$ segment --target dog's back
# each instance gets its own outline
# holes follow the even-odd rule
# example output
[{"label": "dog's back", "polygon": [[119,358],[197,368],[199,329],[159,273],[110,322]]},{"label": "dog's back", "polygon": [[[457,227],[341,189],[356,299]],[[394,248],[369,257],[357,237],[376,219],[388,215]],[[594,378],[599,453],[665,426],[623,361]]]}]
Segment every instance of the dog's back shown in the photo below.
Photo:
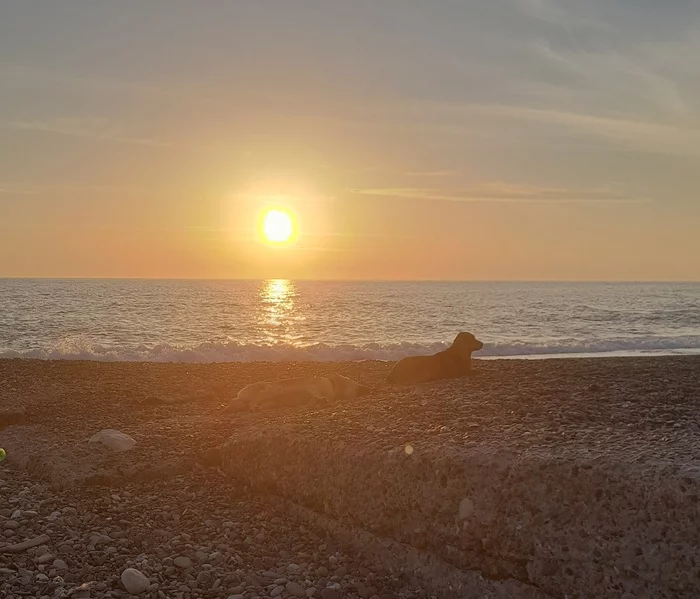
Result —
[{"label": "dog's back", "polygon": [[433,355],[427,356],[412,356],[401,359],[395,366],[389,374],[387,380],[392,383],[420,383],[442,378],[450,378],[466,374],[468,366],[460,363],[449,349]]}]

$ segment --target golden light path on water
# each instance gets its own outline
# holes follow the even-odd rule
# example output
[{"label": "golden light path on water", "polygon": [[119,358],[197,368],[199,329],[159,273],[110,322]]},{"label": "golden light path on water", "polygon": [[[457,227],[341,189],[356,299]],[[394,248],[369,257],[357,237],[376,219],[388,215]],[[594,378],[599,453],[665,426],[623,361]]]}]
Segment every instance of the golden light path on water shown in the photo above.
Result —
[{"label": "golden light path on water", "polygon": [[297,312],[296,303],[298,291],[294,282],[286,279],[271,279],[262,282],[259,295],[261,304],[260,325],[264,333],[267,343],[274,344],[282,344],[301,345],[302,336],[296,330],[297,323],[304,321],[304,317]]}]

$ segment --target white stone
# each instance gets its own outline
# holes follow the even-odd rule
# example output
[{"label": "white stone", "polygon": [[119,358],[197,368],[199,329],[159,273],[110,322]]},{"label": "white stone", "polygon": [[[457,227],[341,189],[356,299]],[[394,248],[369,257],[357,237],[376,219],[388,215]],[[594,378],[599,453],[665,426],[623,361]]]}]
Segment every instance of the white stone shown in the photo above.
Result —
[{"label": "white stone", "polygon": [[138,570],[133,568],[129,568],[124,570],[121,576],[121,581],[128,593],[134,595],[138,595],[146,591],[150,585],[148,578]]},{"label": "white stone", "polygon": [[49,553],[45,553],[35,560],[39,564],[45,564],[49,562],[52,562],[55,558],[54,554]]},{"label": "white stone", "polygon": [[90,440],[89,443],[98,443],[118,452],[123,452],[133,449],[137,442],[132,437],[114,429],[105,429],[95,434]]},{"label": "white stone", "polygon": [[464,520],[470,518],[474,512],[474,505],[473,501],[469,498],[465,498],[460,502],[459,509],[459,519]]}]

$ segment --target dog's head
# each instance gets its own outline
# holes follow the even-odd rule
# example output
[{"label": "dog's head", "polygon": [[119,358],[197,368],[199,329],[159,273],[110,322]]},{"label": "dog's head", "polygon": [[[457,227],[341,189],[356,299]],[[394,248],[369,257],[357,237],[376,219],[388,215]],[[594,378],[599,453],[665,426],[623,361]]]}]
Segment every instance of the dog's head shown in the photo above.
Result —
[{"label": "dog's head", "polygon": [[477,339],[475,337],[472,333],[466,332],[460,332],[456,337],[452,345],[453,348],[461,355],[465,357],[470,357],[472,352],[477,351],[483,348],[483,343]]},{"label": "dog's head", "polygon": [[371,391],[369,388],[341,375],[334,373],[328,377],[333,387],[335,399],[351,399],[357,397],[366,395]]}]

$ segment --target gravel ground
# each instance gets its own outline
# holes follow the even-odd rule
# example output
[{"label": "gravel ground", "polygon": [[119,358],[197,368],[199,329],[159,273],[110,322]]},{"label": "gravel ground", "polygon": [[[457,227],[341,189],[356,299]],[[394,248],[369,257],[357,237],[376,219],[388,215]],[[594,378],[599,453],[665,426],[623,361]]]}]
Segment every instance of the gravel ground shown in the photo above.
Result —
[{"label": "gravel ground", "polygon": [[[274,597],[311,597],[333,599],[358,597],[380,599],[429,597],[423,590],[409,588],[406,582],[390,575],[365,558],[345,552],[339,545],[276,511],[264,501],[238,492],[215,469],[200,469],[181,476],[147,485],[131,484],[116,488],[94,487],[56,493],[25,474],[4,467],[0,471],[0,596],[6,599],[25,597],[59,598],[66,597],[130,597],[122,581],[122,573],[133,567],[144,576],[132,573],[132,585],[142,582],[146,591],[133,595],[145,598],[211,598],[246,599]],[[35,539],[35,546],[13,553],[7,553],[18,543]]]}]

